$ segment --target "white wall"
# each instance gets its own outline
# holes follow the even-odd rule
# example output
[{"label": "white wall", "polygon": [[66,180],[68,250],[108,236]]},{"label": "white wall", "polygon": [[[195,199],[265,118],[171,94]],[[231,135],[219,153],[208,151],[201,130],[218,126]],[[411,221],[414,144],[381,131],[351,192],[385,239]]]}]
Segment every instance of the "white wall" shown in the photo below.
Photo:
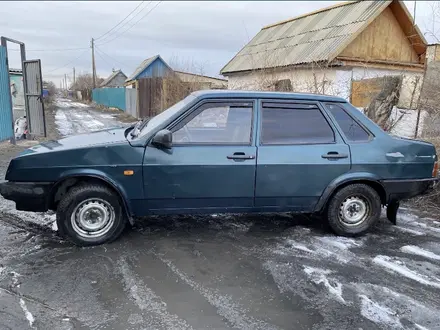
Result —
[{"label": "white wall", "polygon": [[[412,90],[414,90],[414,82],[416,77],[420,77],[413,100],[413,109],[417,107],[417,101],[419,96],[422,83],[423,73],[405,72],[396,70],[392,70],[365,68],[360,68],[356,67],[344,70],[340,68],[330,68],[318,70],[304,69],[299,69],[266,74],[256,72],[230,75],[228,82],[228,89],[261,90],[272,90],[274,82],[284,79],[290,79],[292,84],[293,91],[315,93],[315,86],[319,88],[318,93],[322,93],[322,86],[324,81],[324,93],[330,95],[339,96],[349,101],[351,93],[351,80],[358,80],[383,77],[389,75],[398,75],[403,74],[402,86],[398,105],[392,109],[391,121],[395,121],[403,115],[400,120],[392,130],[391,133],[399,136],[412,138],[414,136],[417,114],[416,110],[404,110],[410,108]],[[419,125],[419,135],[422,131],[424,121],[426,116],[426,112],[422,111]]]},{"label": "white wall", "polygon": [[294,92],[322,93],[330,95],[339,96],[347,100],[350,100],[351,90],[351,80],[358,80],[383,77],[389,75],[403,75],[402,85],[398,107],[409,109],[410,107],[412,93],[414,89],[416,77],[420,77],[414,95],[412,109],[416,108],[421,89],[423,74],[416,72],[393,70],[355,67],[347,69],[336,68],[314,69],[294,69],[270,73],[253,72],[249,73],[238,73],[229,76],[228,85],[228,89],[261,90],[273,89],[274,82],[285,79],[290,79]]}]

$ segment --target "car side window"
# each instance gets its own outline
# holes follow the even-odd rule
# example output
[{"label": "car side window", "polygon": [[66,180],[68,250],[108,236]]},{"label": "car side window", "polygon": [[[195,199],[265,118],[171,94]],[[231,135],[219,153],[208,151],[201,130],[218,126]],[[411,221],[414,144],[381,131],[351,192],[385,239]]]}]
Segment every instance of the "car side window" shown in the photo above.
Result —
[{"label": "car side window", "polygon": [[253,104],[249,102],[245,103],[207,103],[202,105],[197,109],[187,118],[173,129],[173,144],[194,144],[249,145],[251,142],[252,118]]},{"label": "car side window", "polygon": [[335,142],[334,132],[317,105],[309,104],[291,104],[263,103],[262,114],[262,119],[260,143],[263,145],[284,145],[307,144],[326,144]]},{"label": "car side window", "polygon": [[348,141],[353,142],[365,142],[370,140],[370,134],[358,123],[341,107],[339,105],[327,103],[325,106],[331,113],[342,130]]}]

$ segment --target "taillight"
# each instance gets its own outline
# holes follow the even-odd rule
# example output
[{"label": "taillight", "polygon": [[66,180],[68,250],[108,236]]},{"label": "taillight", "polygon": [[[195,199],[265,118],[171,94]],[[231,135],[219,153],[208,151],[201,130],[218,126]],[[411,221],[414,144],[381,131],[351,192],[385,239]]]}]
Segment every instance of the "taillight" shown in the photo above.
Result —
[{"label": "taillight", "polygon": [[439,169],[438,165],[438,161],[435,161],[433,168],[432,175],[432,177],[437,177],[438,173],[438,169]]}]

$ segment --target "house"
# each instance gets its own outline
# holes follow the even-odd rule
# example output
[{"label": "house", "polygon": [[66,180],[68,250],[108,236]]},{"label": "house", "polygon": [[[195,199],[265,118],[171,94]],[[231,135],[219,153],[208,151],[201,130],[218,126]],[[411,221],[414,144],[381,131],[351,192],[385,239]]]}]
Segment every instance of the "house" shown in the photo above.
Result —
[{"label": "house", "polygon": [[13,108],[14,119],[18,118],[26,115],[25,108],[24,90],[23,83],[23,75],[21,69],[15,69],[11,68],[9,69],[10,85],[10,89]]},{"label": "house", "polygon": [[227,89],[227,80],[197,74],[174,70],[164,61],[160,55],[157,55],[152,57],[145,59],[125,81],[127,100],[130,99],[128,108],[133,109],[133,116],[140,118],[154,116],[169,107],[186,97],[190,93],[197,90],[208,89]]},{"label": "house", "polygon": [[100,85],[101,89],[103,87],[124,87],[125,79],[126,81],[127,77],[121,70],[114,70],[114,68],[112,74],[103,81]]},{"label": "house", "polygon": [[224,79],[218,78],[202,75],[191,73],[180,71],[174,71],[177,76],[181,81],[191,83],[196,83],[200,84],[200,89],[226,89],[228,85],[228,80]]},{"label": "house", "polygon": [[221,74],[228,77],[228,89],[265,89],[330,94],[343,97],[359,107],[365,107],[378,92],[385,76],[400,76],[401,84],[398,108],[415,108],[420,92],[423,76],[427,43],[406,7],[402,1],[352,1],[339,4],[277,23],[266,26],[221,69]]},{"label": "house", "polygon": [[164,77],[169,76],[173,74],[173,69],[162,59],[160,55],[157,55],[152,57],[145,59],[125,81],[125,85],[129,88],[138,88],[138,83],[139,79],[145,78]]},{"label": "house", "polygon": [[174,70],[164,61],[160,55],[156,55],[145,60],[138,66],[130,77],[126,79],[125,86],[135,88],[139,79],[146,78],[164,78],[175,79],[182,82],[196,84],[201,89],[227,89],[227,80],[198,74]]}]

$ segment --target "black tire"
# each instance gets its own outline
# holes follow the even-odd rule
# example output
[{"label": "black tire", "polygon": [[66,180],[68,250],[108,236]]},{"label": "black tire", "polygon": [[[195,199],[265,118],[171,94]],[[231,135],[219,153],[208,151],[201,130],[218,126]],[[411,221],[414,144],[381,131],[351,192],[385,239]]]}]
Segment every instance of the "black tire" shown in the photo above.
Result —
[{"label": "black tire", "polygon": [[[381,211],[381,200],[379,194],[370,186],[363,184],[351,184],[339,190],[331,199],[328,204],[327,211],[328,222],[332,230],[338,235],[351,237],[355,236],[359,236],[370,230],[376,224],[380,217]],[[344,203],[348,203],[352,200],[359,200],[365,204],[366,208],[366,214],[359,223],[349,223],[343,215],[342,209]]]},{"label": "black tire", "polygon": [[[83,184],[72,187],[68,192],[61,200],[58,206],[56,218],[59,234],[79,246],[89,246],[98,245],[111,242],[119,237],[123,231],[127,222],[127,218],[118,195],[112,190],[103,185],[95,184]],[[107,230],[99,236],[87,236],[94,231],[89,232],[80,225],[78,221],[72,219],[72,215],[75,211],[76,214],[81,213],[79,207],[90,207],[89,202],[97,205],[113,216],[109,216],[113,221],[107,221],[104,229]],[[95,232],[96,235],[100,234]]]}]

